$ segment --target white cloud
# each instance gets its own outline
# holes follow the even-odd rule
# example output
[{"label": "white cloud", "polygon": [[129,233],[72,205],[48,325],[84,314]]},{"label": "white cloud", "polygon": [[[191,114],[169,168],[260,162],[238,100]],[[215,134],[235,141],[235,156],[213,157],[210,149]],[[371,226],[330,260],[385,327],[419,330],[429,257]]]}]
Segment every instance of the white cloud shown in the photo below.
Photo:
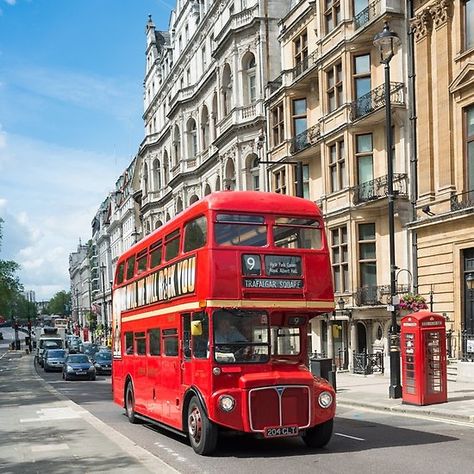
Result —
[{"label": "white cloud", "polygon": [[9,134],[7,143],[0,151],[0,216],[4,218],[1,258],[15,260],[21,265],[20,278],[25,288],[35,290],[38,299],[48,299],[57,291],[69,289],[69,254],[76,250],[80,237],[84,243],[91,237],[91,222],[99,206],[113,186],[118,176],[128,164],[128,159],[122,159],[120,166],[113,157],[82,150],[70,149],[30,139],[26,137]]},{"label": "white cloud", "polygon": [[16,4],[16,0],[4,0],[6,3],[12,6]]}]

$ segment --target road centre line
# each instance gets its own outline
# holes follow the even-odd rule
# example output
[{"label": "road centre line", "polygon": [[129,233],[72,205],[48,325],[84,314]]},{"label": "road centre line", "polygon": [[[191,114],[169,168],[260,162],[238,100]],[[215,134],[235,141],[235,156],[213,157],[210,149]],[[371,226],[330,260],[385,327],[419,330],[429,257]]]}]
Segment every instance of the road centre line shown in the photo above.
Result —
[{"label": "road centre line", "polygon": [[348,435],[341,433],[334,433],[334,435],[335,435],[351,439],[359,441],[365,441],[365,439],[353,436]]}]

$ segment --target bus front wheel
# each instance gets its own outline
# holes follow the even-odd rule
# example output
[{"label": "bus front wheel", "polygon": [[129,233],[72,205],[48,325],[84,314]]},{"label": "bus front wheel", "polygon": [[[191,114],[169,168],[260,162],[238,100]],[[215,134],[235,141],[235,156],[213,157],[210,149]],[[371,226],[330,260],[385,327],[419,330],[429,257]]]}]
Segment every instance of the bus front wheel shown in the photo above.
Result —
[{"label": "bus front wheel", "polygon": [[204,455],[209,455],[214,451],[217,443],[218,433],[218,429],[216,425],[211,422],[205,413],[201,403],[195,395],[191,400],[188,407],[188,430],[190,442],[192,447],[197,454]]},{"label": "bus front wheel", "polygon": [[333,430],[333,418],[321,424],[307,430],[306,433],[302,436],[303,440],[308,447],[313,448],[321,448],[327,445],[331,438]]},{"label": "bus front wheel", "polygon": [[128,383],[126,390],[125,401],[125,406],[126,414],[130,422],[134,424],[138,423],[139,421],[136,416],[135,409],[135,401],[133,388],[132,383]]}]

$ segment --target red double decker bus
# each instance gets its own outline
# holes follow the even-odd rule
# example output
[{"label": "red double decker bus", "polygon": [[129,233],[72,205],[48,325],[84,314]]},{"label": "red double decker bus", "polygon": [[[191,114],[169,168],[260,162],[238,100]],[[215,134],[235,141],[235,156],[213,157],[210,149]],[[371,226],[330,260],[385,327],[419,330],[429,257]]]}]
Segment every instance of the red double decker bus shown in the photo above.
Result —
[{"label": "red double decker bus", "polygon": [[335,412],[335,392],[326,380],[314,377],[308,369],[307,331],[310,319],[333,310],[334,302],[329,256],[321,213],[315,204],[304,199],[271,193],[223,191],[211,194],[200,200],[132,247],[118,259],[113,291],[113,400],[124,407],[131,423],[147,419],[188,436],[193,449],[200,454],[210,454],[215,448],[220,429],[229,429],[269,437],[301,436],[308,446],[322,447],[330,440]]}]

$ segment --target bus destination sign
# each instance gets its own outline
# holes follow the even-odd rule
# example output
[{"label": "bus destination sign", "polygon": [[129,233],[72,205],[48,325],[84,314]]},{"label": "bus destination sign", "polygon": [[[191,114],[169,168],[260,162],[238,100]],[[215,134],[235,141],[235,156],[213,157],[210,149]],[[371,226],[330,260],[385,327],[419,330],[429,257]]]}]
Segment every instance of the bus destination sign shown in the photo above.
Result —
[{"label": "bus destination sign", "polygon": [[300,279],[281,279],[259,278],[243,278],[243,286],[246,288],[273,289],[303,289],[303,281]]},{"label": "bus destination sign", "polygon": [[265,271],[267,275],[272,276],[290,276],[290,277],[302,275],[301,262],[301,257],[299,256],[266,255],[265,256]]}]

